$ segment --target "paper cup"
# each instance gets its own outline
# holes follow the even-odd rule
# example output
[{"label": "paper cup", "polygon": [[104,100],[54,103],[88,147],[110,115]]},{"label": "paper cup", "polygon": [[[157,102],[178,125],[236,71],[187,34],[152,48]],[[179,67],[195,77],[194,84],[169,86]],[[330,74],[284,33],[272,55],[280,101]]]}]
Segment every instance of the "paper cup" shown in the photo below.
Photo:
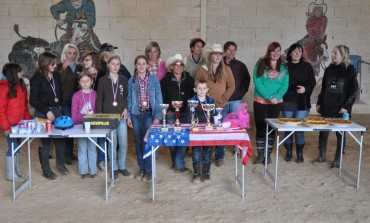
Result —
[{"label": "paper cup", "polygon": [[219,117],[217,116],[213,116],[214,118],[214,124],[217,125],[218,125],[219,121]]},{"label": "paper cup", "polygon": [[88,133],[90,132],[91,124],[90,122],[84,122],[85,132]]}]

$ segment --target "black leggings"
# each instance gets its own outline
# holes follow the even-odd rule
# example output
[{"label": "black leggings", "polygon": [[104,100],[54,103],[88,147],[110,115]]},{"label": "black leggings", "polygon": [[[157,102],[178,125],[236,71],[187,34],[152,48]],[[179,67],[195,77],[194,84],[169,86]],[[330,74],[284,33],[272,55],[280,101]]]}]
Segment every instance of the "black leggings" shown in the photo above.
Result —
[{"label": "black leggings", "polygon": [[[268,118],[278,118],[279,115],[281,110],[281,103],[277,104],[263,104],[256,102],[255,101],[253,105],[254,107],[254,115],[256,127],[256,138],[259,139],[265,139],[266,135],[266,126],[265,119]],[[275,136],[273,132],[271,136]]]}]

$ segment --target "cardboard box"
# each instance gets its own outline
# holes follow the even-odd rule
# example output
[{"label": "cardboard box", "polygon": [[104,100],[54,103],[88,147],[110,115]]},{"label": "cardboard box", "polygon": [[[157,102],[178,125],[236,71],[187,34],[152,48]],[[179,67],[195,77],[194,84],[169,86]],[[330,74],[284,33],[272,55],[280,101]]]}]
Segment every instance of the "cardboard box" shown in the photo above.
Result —
[{"label": "cardboard box", "polygon": [[118,114],[88,114],[90,115],[86,115],[83,119],[83,122],[90,122],[91,124],[91,129],[113,129],[117,128],[120,120],[120,115]]}]

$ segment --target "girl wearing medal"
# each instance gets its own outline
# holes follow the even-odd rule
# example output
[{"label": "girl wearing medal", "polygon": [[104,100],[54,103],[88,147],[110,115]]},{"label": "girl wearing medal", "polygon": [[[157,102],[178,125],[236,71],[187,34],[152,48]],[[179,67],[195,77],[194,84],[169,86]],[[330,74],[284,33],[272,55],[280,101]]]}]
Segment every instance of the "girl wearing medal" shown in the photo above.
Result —
[{"label": "girl wearing medal", "polygon": [[142,179],[147,181],[151,180],[152,174],[152,170],[151,155],[144,160],[143,158],[145,145],[144,138],[151,124],[158,124],[162,116],[160,105],[162,102],[162,97],[160,84],[157,78],[148,72],[148,59],[143,55],[138,55],[135,60],[135,67],[134,76],[128,80],[128,118],[127,122],[129,127],[133,128],[135,139],[135,146],[139,169],[138,173],[135,175],[135,179]]},{"label": "girl wearing medal", "polygon": [[[91,88],[93,81],[93,76],[87,71],[85,71],[80,74],[78,79],[81,89],[81,90],[75,93],[72,98],[72,118],[75,124],[82,124],[82,120],[85,115],[90,114],[96,113],[95,105],[96,99],[96,91]],[[89,176],[89,167],[90,169],[90,175],[93,179],[97,177],[97,162],[96,164],[97,157],[97,153],[95,144],[87,138],[78,138],[78,165],[82,180],[83,179]],[[91,138],[96,142],[97,138]]]},{"label": "girl wearing medal", "polygon": [[131,174],[126,168],[126,157],[128,144],[127,129],[127,78],[120,74],[119,73],[121,62],[120,57],[116,55],[115,54],[107,60],[109,72],[104,77],[100,78],[98,87],[96,105],[96,109],[97,113],[114,114],[118,114],[122,117],[117,128],[113,130],[113,148],[117,148],[117,139],[119,145],[118,154],[117,156],[117,149],[113,149],[113,154],[111,154],[111,144],[109,144],[108,153],[110,161],[113,163],[114,177],[117,178],[119,172],[125,176],[130,176]]},{"label": "girl wearing medal", "polygon": [[[39,55],[36,71],[30,80],[30,105],[35,108],[34,116],[40,118],[47,119],[54,122],[56,118],[62,115],[61,106],[63,99],[63,95],[60,76],[55,71],[57,60],[57,56],[49,52],[45,52]],[[40,138],[39,157],[44,176],[51,180],[55,180],[58,176],[51,170],[49,162],[49,151],[52,147],[51,142],[53,141],[56,148],[56,166],[61,173],[65,175],[70,173],[63,163],[65,146],[64,139],[60,138]]]}]

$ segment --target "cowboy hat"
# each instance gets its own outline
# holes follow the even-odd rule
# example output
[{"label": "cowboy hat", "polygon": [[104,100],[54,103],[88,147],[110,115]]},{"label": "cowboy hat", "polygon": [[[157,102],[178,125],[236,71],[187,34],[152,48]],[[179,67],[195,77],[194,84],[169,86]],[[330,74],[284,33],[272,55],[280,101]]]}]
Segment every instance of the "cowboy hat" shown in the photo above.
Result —
[{"label": "cowboy hat", "polygon": [[323,1],[325,0],[315,0],[315,1],[310,3],[308,7],[308,12],[312,14],[313,16],[313,9],[316,7],[322,7],[323,13],[325,16],[327,9],[327,4]]},{"label": "cowboy hat", "polygon": [[100,52],[107,51],[113,51],[111,50],[116,49],[119,47],[114,46],[110,43],[105,43],[103,44],[102,44],[100,48]]},{"label": "cowboy hat", "polygon": [[174,56],[167,59],[166,62],[166,66],[168,71],[172,70],[170,68],[170,67],[173,63],[177,61],[181,61],[184,64],[183,58],[181,54],[175,54]]},{"label": "cowboy hat", "polygon": [[202,55],[204,59],[208,61],[208,59],[210,55],[210,54],[215,53],[223,53],[223,49],[221,45],[219,44],[214,44],[209,48],[207,48],[203,50]]}]

